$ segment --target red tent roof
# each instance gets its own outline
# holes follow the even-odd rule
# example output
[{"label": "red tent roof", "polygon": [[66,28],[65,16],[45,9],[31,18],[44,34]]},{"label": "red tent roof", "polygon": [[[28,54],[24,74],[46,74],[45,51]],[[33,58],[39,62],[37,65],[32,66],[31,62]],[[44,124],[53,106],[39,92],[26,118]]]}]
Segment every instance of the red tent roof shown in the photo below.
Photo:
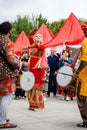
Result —
[{"label": "red tent roof", "polygon": [[17,39],[16,39],[14,43],[15,51],[16,54],[20,54],[22,51],[22,50],[25,46],[29,46],[30,44],[29,40],[27,36],[23,30],[19,35]]},{"label": "red tent roof", "polygon": [[64,25],[61,29],[57,34],[55,38],[48,43],[45,44],[46,47],[51,47],[55,46],[62,45],[65,43],[68,45],[76,45],[82,42],[82,41],[85,37],[83,32],[81,28],[81,24],[79,20],[77,19],[73,13],[72,12],[66,21]]},{"label": "red tent roof", "polygon": [[44,23],[43,23],[36,33],[35,36],[37,34],[41,34],[43,38],[43,44],[47,43],[53,39],[55,37],[52,33],[47,27]]}]

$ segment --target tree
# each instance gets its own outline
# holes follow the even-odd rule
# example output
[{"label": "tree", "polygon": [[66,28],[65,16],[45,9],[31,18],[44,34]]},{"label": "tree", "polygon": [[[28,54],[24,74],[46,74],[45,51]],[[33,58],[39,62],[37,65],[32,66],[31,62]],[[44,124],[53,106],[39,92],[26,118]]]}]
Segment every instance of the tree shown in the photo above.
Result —
[{"label": "tree", "polygon": [[17,38],[19,34],[23,31],[27,34],[25,35],[28,35],[30,31],[34,28],[38,20],[39,26],[38,24],[38,29],[42,24],[43,23],[47,24],[48,22],[46,18],[43,18],[41,14],[40,15],[36,17],[35,17],[33,14],[31,18],[28,16],[20,17],[22,16],[17,16],[17,20],[16,20],[13,22],[12,23],[13,28],[12,31],[13,32],[11,38],[13,41]]},{"label": "tree", "polygon": [[64,24],[66,20],[67,19],[60,19],[62,20],[52,22],[51,24],[50,22],[48,26],[52,33],[55,35],[59,32],[60,29]]},{"label": "tree", "polygon": [[16,21],[13,23],[13,27],[16,29],[18,34],[22,32],[20,31],[24,31],[27,35],[28,34],[32,27],[32,24],[31,19],[30,19],[26,16],[23,17],[23,18],[20,16],[18,16]]},{"label": "tree", "polygon": [[38,20],[38,27],[39,27],[44,23],[46,25],[50,24],[49,23],[46,17],[42,17],[42,14],[38,14],[40,15],[36,17],[36,23]]},{"label": "tree", "polygon": [[16,30],[13,26],[11,38],[12,41],[16,41],[14,40],[16,39],[18,35]]}]

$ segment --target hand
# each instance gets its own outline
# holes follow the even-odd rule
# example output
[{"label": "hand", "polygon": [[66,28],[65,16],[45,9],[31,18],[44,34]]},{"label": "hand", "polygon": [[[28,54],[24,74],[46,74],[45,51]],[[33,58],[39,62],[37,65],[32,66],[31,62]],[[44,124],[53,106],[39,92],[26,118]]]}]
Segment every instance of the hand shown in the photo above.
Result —
[{"label": "hand", "polygon": [[78,78],[78,74],[77,73],[73,73],[72,77],[74,78]]},{"label": "hand", "polygon": [[54,75],[58,75],[56,74],[59,72],[55,71]]},{"label": "hand", "polygon": [[25,50],[29,49],[29,47],[27,46],[22,49]]},{"label": "hand", "polygon": [[42,69],[42,67],[40,66],[34,66],[33,69]]}]

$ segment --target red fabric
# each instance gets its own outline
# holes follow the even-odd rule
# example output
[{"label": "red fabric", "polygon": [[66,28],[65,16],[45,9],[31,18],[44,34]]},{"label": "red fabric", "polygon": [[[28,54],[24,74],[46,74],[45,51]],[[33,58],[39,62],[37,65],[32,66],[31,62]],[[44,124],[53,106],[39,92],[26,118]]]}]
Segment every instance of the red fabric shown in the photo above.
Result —
[{"label": "red fabric", "polygon": [[15,41],[14,44],[15,49],[15,53],[19,55],[22,51],[22,50],[25,46],[29,46],[30,44],[29,40],[27,36],[23,30]]},{"label": "red fabric", "polygon": [[65,43],[67,45],[76,45],[82,42],[82,41],[85,37],[85,36],[81,28],[81,24],[79,20],[77,19],[73,13],[72,12],[66,21],[64,25],[61,29],[57,34],[55,38],[49,42],[45,44],[44,43],[45,47],[52,47],[60,45],[63,45]]},{"label": "red fabric", "polygon": [[40,45],[40,50],[43,51],[44,51],[45,47],[44,45]]},{"label": "red fabric", "polygon": [[44,23],[43,23],[39,29],[36,33],[35,36],[37,34],[41,34],[43,38],[43,44],[45,44],[49,42],[50,41],[55,37],[52,33],[47,27]]},{"label": "red fabric", "polygon": [[42,68],[47,67],[48,67],[48,63],[45,55],[44,53],[41,59],[40,65]]},{"label": "red fabric", "polygon": [[12,92],[11,79],[9,78],[7,79],[0,82],[0,83],[2,87],[0,87],[0,96],[2,96],[6,95],[10,93],[12,93]]},{"label": "red fabric", "polygon": [[[39,58],[33,57],[32,56],[30,60],[30,64],[29,71],[30,71],[34,74],[35,78],[35,83],[34,88],[39,89],[41,89],[42,90],[44,86],[44,80],[43,82],[44,74],[44,70],[39,68],[34,68],[37,63],[39,60]],[[39,78],[38,79],[38,77],[39,77]]]},{"label": "red fabric", "polygon": [[29,39],[31,46],[34,42],[34,41],[33,37],[30,37]]}]

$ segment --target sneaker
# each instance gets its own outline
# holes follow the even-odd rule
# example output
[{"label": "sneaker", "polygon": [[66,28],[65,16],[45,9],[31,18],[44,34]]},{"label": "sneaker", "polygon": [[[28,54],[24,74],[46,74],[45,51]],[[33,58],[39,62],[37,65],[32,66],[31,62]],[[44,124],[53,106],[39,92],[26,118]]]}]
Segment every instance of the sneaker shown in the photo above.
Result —
[{"label": "sneaker", "polygon": [[48,98],[44,97],[44,101],[48,100],[46,99]]},{"label": "sneaker", "polygon": [[47,97],[50,97],[50,95],[47,95]]},{"label": "sneaker", "polygon": [[15,96],[15,97],[13,98],[17,100],[21,98]]},{"label": "sneaker", "polygon": [[66,96],[66,101],[70,101],[70,97]]},{"label": "sneaker", "polygon": [[73,97],[71,97],[71,100],[73,100]]}]

